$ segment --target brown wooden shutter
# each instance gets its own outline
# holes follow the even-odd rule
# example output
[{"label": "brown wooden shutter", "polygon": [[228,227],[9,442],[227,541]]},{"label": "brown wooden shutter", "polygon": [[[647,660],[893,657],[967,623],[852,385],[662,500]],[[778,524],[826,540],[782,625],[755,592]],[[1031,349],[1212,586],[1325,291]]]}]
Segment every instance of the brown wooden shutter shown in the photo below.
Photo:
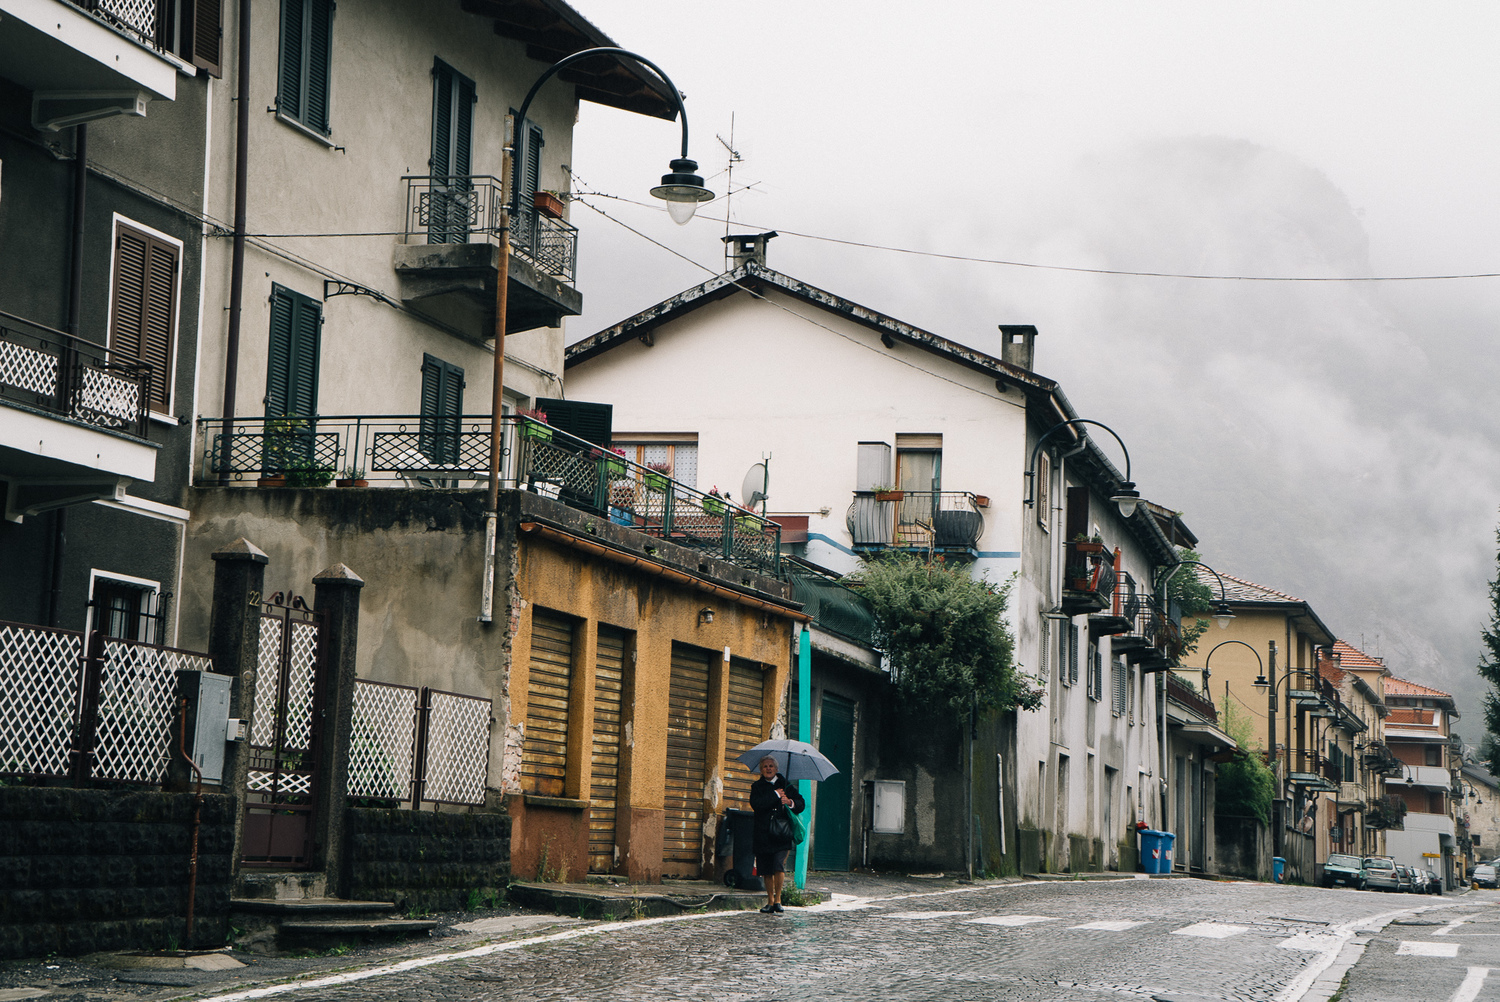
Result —
[{"label": "brown wooden shutter", "polygon": [[185,54],[195,66],[203,69],[214,78],[222,78],[222,0],[181,0],[190,12],[192,18],[190,40],[191,51]]},{"label": "brown wooden shutter", "polygon": [[178,247],[121,224],[117,230],[109,344],[110,352],[116,361],[140,361],[151,365],[150,408],[157,413],[170,412],[177,301]]}]

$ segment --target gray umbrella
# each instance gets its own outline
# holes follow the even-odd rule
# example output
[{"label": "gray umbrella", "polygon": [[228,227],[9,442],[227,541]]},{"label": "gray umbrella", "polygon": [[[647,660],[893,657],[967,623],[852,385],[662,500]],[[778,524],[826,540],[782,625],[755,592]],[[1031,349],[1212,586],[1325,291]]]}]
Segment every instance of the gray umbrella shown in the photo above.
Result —
[{"label": "gray umbrella", "polygon": [[821,781],[839,772],[830,760],[811,744],[791,739],[769,739],[740,754],[737,759],[752,771],[758,771],[760,761],[768,755],[777,760],[779,771],[792,781],[805,780]]}]

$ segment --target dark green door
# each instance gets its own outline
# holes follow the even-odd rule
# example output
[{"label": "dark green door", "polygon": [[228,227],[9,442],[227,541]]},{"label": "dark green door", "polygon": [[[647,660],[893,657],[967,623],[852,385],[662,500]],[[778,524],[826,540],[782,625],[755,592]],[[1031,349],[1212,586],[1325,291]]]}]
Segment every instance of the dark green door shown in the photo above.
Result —
[{"label": "dark green door", "polygon": [[822,699],[822,706],[819,749],[840,771],[818,784],[814,824],[812,868],[818,870],[848,871],[849,867],[851,796],[851,777],[853,762],[854,703],[836,696],[825,694]]}]

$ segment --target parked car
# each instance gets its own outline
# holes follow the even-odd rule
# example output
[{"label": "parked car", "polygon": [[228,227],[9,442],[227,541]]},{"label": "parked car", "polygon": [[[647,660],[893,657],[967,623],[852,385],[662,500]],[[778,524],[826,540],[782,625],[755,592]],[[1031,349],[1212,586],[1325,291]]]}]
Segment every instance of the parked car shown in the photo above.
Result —
[{"label": "parked car", "polygon": [[1413,893],[1416,891],[1414,873],[1412,868],[1403,864],[1397,864],[1396,868],[1398,876],[1399,885],[1396,890],[1402,893]]},{"label": "parked car", "polygon": [[1368,889],[1391,891],[1398,891],[1402,889],[1402,883],[1394,860],[1388,857],[1370,856],[1363,859],[1366,876],[1366,885]]},{"label": "parked car", "polygon": [[1437,875],[1434,871],[1429,868],[1425,870],[1428,878],[1427,892],[1430,894],[1442,895],[1444,893],[1443,888],[1443,879]]},{"label": "parked car", "polygon": [[1329,855],[1323,869],[1322,883],[1324,887],[1346,886],[1356,889],[1364,889],[1367,877],[1362,857],[1346,854],[1333,853]]},{"label": "parked car", "polygon": [[1497,869],[1495,865],[1490,863],[1476,865],[1472,874],[1472,882],[1475,887],[1497,888]]},{"label": "parked car", "polygon": [[1428,892],[1427,883],[1426,869],[1411,867],[1406,868],[1411,879],[1411,886],[1407,889],[1409,893],[1425,894]]}]

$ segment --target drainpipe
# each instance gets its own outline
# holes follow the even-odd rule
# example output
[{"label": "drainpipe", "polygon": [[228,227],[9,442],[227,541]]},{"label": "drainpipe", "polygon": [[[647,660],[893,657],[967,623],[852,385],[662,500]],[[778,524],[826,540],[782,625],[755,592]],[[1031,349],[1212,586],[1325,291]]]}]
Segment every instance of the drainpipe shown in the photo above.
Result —
[{"label": "drainpipe", "polygon": [[[81,337],[82,296],[87,167],[87,126],[83,123],[75,128],[75,167],[72,206],[72,229],[70,254],[67,332],[74,338]],[[46,614],[47,625],[54,628],[60,625],[62,582],[65,551],[66,509],[60,508],[54,513],[51,565]],[[59,379],[69,379],[67,372],[59,372]],[[65,350],[64,358],[71,354],[71,350]]]},{"label": "drainpipe", "polygon": [[[801,625],[799,638],[797,678],[798,684],[798,740],[811,744],[812,733],[811,724],[812,711],[811,704],[811,632],[809,622]],[[809,840],[805,840],[795,849],[794,881],[798,889],[805,889],[808,863]],[[810,780],[799,780],[799,790],[806,805],[812,792]]]},{"label": "drainpipe", "polygon": [[516,125],[515,116],[508,114],[505,118],[501,178],[501,196],[499,214],[499,239],[494,328],[489,478],[486,496],[486,522],[479,622],[488,624],[493,620],[494,587],[498,543],[497,530],[503,423],[505,344],[508,315],[508,265],[510,253],[510,182],[512,170],[512,151]]},{"label": "drainpipe", "polygon": [[[235,412],[242,306],[244,290],[244,263],[247,225],[246,214],[248,171],[248,149],[250,118],[250,42],[252,26],[251,0],[240,0],[238,32],[237,106],[235,170],[235,198],[228,327],[227,331],[222,433],[226,443],[232,441]],[[227,470],[221,470],[221,483],[227,482]]]}]

